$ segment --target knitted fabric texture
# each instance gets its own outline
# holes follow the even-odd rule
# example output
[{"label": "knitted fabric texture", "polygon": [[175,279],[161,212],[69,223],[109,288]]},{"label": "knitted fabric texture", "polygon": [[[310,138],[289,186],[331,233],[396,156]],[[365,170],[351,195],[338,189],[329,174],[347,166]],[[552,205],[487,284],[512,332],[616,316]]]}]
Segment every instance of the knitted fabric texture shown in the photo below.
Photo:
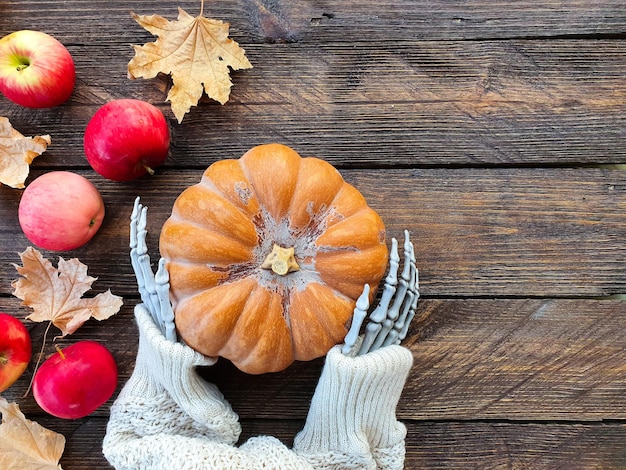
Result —
[{"label": "knitted fabric texture", "polygon": [[[150,397],[151,393],[158,392],[158,386],[162,386],[172,398],[193,421],[204,424],[225,442],[231,444],[237,441],[241,431],[237,416],[216,386],[205,381],[196,373],[196,366],[209,366],[215,364],[216,359],[207,357],[182,344],[167,341],[144,306],[140,304],[135,307],[135,317],[140,330],[138,352],[133,376],[126,385],[121,395],[129,394],[133,396]],[[156,384],[157,390],[153,390]]]},{"label": "knitted fabric texture", "polygon": [[195,367],[214,364],[214,360],[203,356],[183,344],[166,340],[142,304],[134,310],[140,334],[139,348],[134,372],[113,404],[103,444],[103,454],[117,470],[269,469],[402,469],[406,428],[395,419],[395,408],[411,364],[411,352],[399,346],[387,347],[357,358],[344,357],[337,347],[330,351],[313,399],[306,424],[291,450],[274,437],[262,436],[252,438],[238,447],[234,445],[241,431],[237,416],[216,387],[203,381],[196,373]]},{"label": "knitted fabric texture", "polygon": [[397,404],[412,364],[412,355],[407,349],[400,346],[388,346],[362,356],[352,358],[341,354],[341,346],[334,346],[327,355],[326,362],[312,401],[304,429],[295,437],[294,450],[302,455],[311,454],[343,452],[348,455],[360,458],[365,464],[362,468],[402,469],[404,460],[404,440],[406,436],[406,427],[396,419],[395,414]]}]

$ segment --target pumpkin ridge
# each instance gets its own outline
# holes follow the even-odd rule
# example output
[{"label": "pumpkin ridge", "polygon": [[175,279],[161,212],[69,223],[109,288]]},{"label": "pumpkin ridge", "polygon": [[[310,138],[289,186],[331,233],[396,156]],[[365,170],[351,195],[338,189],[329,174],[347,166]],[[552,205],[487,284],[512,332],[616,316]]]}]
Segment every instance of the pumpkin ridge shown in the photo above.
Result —
[{"label": "pumpkin ridge", "polygon": [[[305,292],[298,293],[294,297],[294,301],[297,306],[294,321],[295,328],[290,329],[294,346],[294,353],[297,360],[309,360],[324,354],[335,344],[341,341],[348,330],[347,322],[353,309],[352,300],[340,292],[327,285],[315,283],[311,283]],[[339,299],[340,303],[332,303],[330,299]],[[341,318],[342,321],[333,321],[333,319]]]},{"label": "pumpkin ridge", "polygon": [[[247,187],[248,191],[246,191],[242,188],[234,188],[237,195],[237,201],[234,201],[232,198],[216,185],[212,178],[204,175],[199,184],[206,187],[209,190],[218,196],[227,201],[246,217],[250,217],[250,211],[247,211],[242,207],[235,203],[240,202],[246,205],[254,195],[253,190]],[[249,181],[246,175],[246,182],[250,183]]]},{"label": "pumpkin ridge", "polygon": [[178,214],[171,213],[173,214],[170,217],[171,221],[175,223],[183,223],[214,234],[234,239],[244,246],[252,250],[256,246],[257,240],[253,243],[234,232],[230,231],[222,230],[218,229],[219,226],[206,225],[193,220],[183,218]]},{"label": "pumpkin ridge", "polygon": [[[178,299],[181,295],[185,297],[195,295],[211,288],[216,287],[223,283],[222,281],[225,271],[214,269],[210,266],[200,266],[199,268],[197,263],[193,263],[186,260],[169,260],[167,263],[167,268],[170,274],[170,280],[171,286],[170,297],[173,309],[177,309]],[[180,271],[186,271],[185,277],[187,282],[182,286],[177,285],[176,281],[180,276]],[[202,278],[199,282],[192,277],[195,276],[201,276]],[[210,276],[210,280],[206,278]]]},{"label": "pumpkin ridge", "polygon": [[[302,191],[315,191],[315,197],[320,197],[324,192],[333,191],[332,198],[328,198],[325,202],[320,203],[319,207],[315,210],[315,200],[308,200],[305,210],[309,217],[309,221],[303,227],[293,227],[296,229],[300,228],[304,229],[316,224],[316,220],[324,220],[333,208],[333,201],[346,183],[339,171],[326,161],[322,159],[314,157],[302,158],[296,180],[296,189],[293,193],[289,202],[290,226],[294,226],[294,214],[297,214],[299,207],[295,207],[299,202],[298,197]],[[322,188],[315,184],[310,184],[308,172],[315,171],[319,174],[325,171],[330,171],[334,177],[334,187],[330,189],[326,186]],[[323,181],[327,186],[329,182],[328,175],[324,175]],[[306,181],[308,183],[304,190],[300,190]]]},{"label": "pumpkin ridge", "polygon": [[[163,225],[160,240],[161,255],[171,260],[189,260],[197,263],[210,264],[221,264],[244,263],[250,260],[254,247],[248,246],[235,239],[201,226],[195,225],[181,219],[171,218]],[[186,233],[184,237],[177,234],[185,227],[196,236],[202,235],[202,239],[207,239],[211,234],[213,239],[221,239],[222,244],[217,247],[218,244],[211,245],[209,249],[193,237]],[[178,243],[183,242],[184,249],[172,254],[172,241]],[[201,251],[192,255],[193,250]],[[228,245],[232,250],[225,251]]]},{"label": "pumpkin ridge", "polygon": [[[275,312],[271,315],[263,315],[260,320],[261,324],[254,325],[256,329],[253,334],[260,334],[253,342],[249,336],[242,344],[240,338],[235,335],[229,338],[223,346],[221,351],[224,357],[232,361],[237,367],[246,372],[253,374],[282,370],[293,361],[294,353],[290,327],[285,325],[285,335],[279,332],[283,330],[279,325],[275,332],[279,339],[271,350],[267,349],[267,337],[263,332],[269,324],[276,320],[276,310],[277,295],[258,285],[249,293],[249,298],[242,308],[233,331],[243,330],[249,333],[246,323],[250,321],[251,316],[257,316],[260,305],[269,312]],[[259,370],[259,357],[263,358],[263,370]],[[285,358],[285,347],[288,343],[288,353]],[[261,293],[261,299],[257,298],[257,293]],[[281,317],[284,321],[284,309]]]},{"label": "pumpkin ridge", "polygon": [[341,214],[335,210],[336,214],[333,218],[334,213],[330,215],[332,216],[327,220],[327,229],[337,224],[337,223],[341,223],[349,220],[363,213],[364,212],[368,212],[372,210],[371,208],[367,207],[363,207],[348,215]]},{"label": "pumpkin ridge", "polygon": [[[328,337],[332,337],[336,336],[336,331],[333,327],[332,322],[332,317],[329,313],[329,310],[323,307],[327,302],[320,302],[320,292],[315,292],[315,302],[310,302],[311,306],[315,309],[316,312],[323,312],[324,316],[316,315],[317,322],[322,326]],[[344,301],[352,303],[353,299],[342,292],[324,283],[318,283],[319,287],[315,287],[315,284],[311,284],[311,290],[320,289],[329,293],[331,296],[336,297]],[[343,322],[346,329],[345,333],[347,333],[347,325]],[[347,319],[349,321],[349,315]],[[343,333],[341,336],[345,336]]]},{"label": "pumpkin ridge", "polygon": [[[281,144],[266,144],[254,148],[245,153],[238,161],[244,175],[258,201],[260,206],[266,208],[274,219],[288,217],[290,204],[295,192],[302,161],[301,157],[292,149]],[[266,166],[271,167],[272,174],[266,179],[256,175],[254,169],[258,166]],[[277,170],[278,163],[284,163],[287,172],[285,176]],[[267,182],[270,178],[275,183],[281,182],[285,184],[273,186]],[[280,205],[279,201],[288,198],[288,203]],[[289,171],[291,165],[297,165],[296,171]],[[276,214],[272,214],[272,210],[277,210]],[[273,157],[277,162],[270,162]],[[274,163],[270,166],[267,162]]]},{"label": "pumpkin ridge", "polygon": [[[250,220],[249,214],[245,213],[242,209],[219,191],[215,191],[207,185],[200,184],[191,187],[184,191],[179,197],[176,204],[171,213],[171,219],[176,222],[183,222],[203,228],[225,236],[234,237],[246,245],[252,246],[256,245],[256,237],[250,237],[247,233],[253,224]],[[200,202],[192,202],[193,198],[202,200]],[[208,199],[208,203],[203,202]],[[231,227],[235,226],[236,230]]]},{"label": "pumpkin ridge", "polygon": [[253,285],[251,289],[248,294],[247,298],[241,307],[241,311],[236,320],[231,331],[234,331],[237,327],[239,323],[243,320],[243,313],[246,312],[248,307],[251,303],[254,298],[255,300],[255,294],[259,288],[258,283],[257,285]]},{"label": "pumpkin ridge", "polygon": [[353,257],[357,257],[359,262],[358,268],[346,268],[343,260],[347,255],[339,251],[321,253],[318,272],[325,284],[331,286],[335,289],[356,300],[361,293],[363,288],[363,279],[381,279],[385,272],[385,267],[381,262],[387,260],[388,251],[386,246],[373,246],[360,251]]},{"label": "pumpkin ridge", "polygon": [[[229,334],[233,331],[241,316],[241,311],[228,317],[218,313],[232,310],[232,301],[240,299],[245,296],[245,300],[239,301],[240,305],[245,305],[249,300],[249,294],[254,287],[254,283],[242,281],[236,283],[236,287],[244,290],[228,301],[223,297],[219,298],[207,309],[200,308],[201,314],[199,318],[195,315],[195,322],[190,317],[190,312],[198,313],[198,302],[202,306],[204,297],[210,298],[220,293],[227,286],[223,285],[216,290],[209,289],[184,299],[177,307],[178,314],[174,321],[178,320],[177,327],[183,339],[195,349],[208,356],[216,356],[228,340]],[[222,334],[214,334],[210,343],[203,342],[195,329],[202,324],[208,324],[212,331],[218,331]],[[188,334],[181,333],[178,325],[187,327],[182,329]],[[228,318],[234,318],[234,321],[228,321]],[[219,321],[215,321],[217,314]],[[232,291],[237,293],[237,289]]]},{"label": "pumpkin ridge", "polygon": [[[375,211],[369,207],[364,207],[341,220],[337,220],[327,226],[326,230],[318,237],[317,241],[318,253],[323,253],[345,251],[359,252],[379,245],[385,241],[385,229],[382,221]],[[352,224],[364,226],[373,229],[366,231],[362,230],[355,236],[346,233],[346,230],[338,224]],[[378,229],[375,233],[371,230],[375,229],[374,223],[378,223]],[[348,243],[338,244],[344,241]]]}]

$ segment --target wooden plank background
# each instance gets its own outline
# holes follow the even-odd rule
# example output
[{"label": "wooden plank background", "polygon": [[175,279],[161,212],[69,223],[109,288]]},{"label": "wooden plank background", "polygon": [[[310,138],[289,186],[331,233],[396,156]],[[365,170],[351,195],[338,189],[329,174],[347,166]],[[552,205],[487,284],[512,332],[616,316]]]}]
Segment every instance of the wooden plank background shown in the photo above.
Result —
[{"label": "wooden plank background", "polygon": [[[55,263],[59,256],[80,258],[97,278],[93,292],[111,289],[126,299],[121,313],[103,323],[90,321],[74,335],[57,341],[62,346],[85,338],[106,342],[118,361],[121,385],[131,374],[137,345],[131,310],[138,298],[128,256],[128,220],[136,195],[148,206],[149,247],[156,259],[158,234],[178,193],[199,179],[204,168],[222,158],[236,158],[255,144],[276,141],[333,163],[381,215],[391,236],[400,237],[406,227],[415,241],[423,297],[407,342],[416,360],[398,408],[398,416],[408,425],[406,468],[626,468],[626,303],[619,298],[626,290],[626,20],[624,1],[551,2],[545,1],[435,1],[217,0],[205,4],[206,15],[230,22],[231,36],[245,49],[254,69],[232,73],[234,88],[225,107],[205,98],[177,125],[166,99],[168,78],[130,81],[125,68],[133,53],[131,46],[154,40],[130,18],[130,11],[176,18],[178,5],[194,15],[199,11],[199,1],[0,1],[0,37],[19,29],[38,29],[54,35],[66,45],[77,63],[77,86],[68,104],[44,111],[21,108],[0,96],[0,113],[25,135],[51,134],[53,144],[33,165],[31,179],[52,169],[68,169],[86,176],[101,190],[108,211],[103,227],[89,244],[71,252],[43,252]],[[81,136],[91,115],[106,101],[128,97],[142,99],[161,107],[169,121],[173,139],[170,157],[154,177],[126,183],[108,182],[93,172],[84,159]],[[248,377],[223,360],[202,374],[219,386],[243,420],[244,438],[269,433],[289,444],[302,425],[323,361],[317,360],[268,376]],[[24,398],[33,366],[4,396],[19,403],[28,416],[68,437],[62,463],[64,470],[109,468],[100,452],[110,402],[85,419],[63,421],[43,414],[31,397]],[[29,245],[16,220],[21,191],[2,186],[0,190],[0,309],[24,318],[29,313],[11,293],[18,253]],[[25,321],[38,346],[46,326]]]}]

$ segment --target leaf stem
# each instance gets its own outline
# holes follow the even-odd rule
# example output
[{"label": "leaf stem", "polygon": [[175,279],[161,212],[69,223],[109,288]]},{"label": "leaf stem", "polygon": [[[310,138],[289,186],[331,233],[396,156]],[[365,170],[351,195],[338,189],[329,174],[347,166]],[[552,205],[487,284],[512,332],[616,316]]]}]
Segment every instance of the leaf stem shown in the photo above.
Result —
[{"label": "leaf stem", "polygon": [[35,375],[41,362],[44,351],[49,330],[52,325],[52,321],[49,321],[43,337],[41,349],[40,349],[33,373],[28,387],[22,398],[26,398],[31,390],[34,380]]},{"label": "leaf stem", "polygon": [[204,0],[201,0],[201,7],[199,16],[202,16],[203,14],[204,4]]}]

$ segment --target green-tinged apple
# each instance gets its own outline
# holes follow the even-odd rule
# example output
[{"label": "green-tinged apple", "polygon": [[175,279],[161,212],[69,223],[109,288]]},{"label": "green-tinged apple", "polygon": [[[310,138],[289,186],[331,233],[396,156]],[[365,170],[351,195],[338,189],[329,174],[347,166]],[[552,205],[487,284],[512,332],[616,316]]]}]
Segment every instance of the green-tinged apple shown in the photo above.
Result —
[{"label": "green-tinged apple", "polygon": [[72,250],[85,244],[93,237],[100,227],[104,218],[105,208],[103,200],[99,191],[91,182],[81,175],[67,171],[53,171],[42,175],[29,184],[24,191],[18,209],[18,217],[21,228],[28,239],[34,244],[41,248],[58,251]]},{"label": "green-tinged apple", "polygon": [[170,141],[169,127],[163,113],[155,106],[144,101],[133,99],[120,99],[109,102],[98,109],[89,122],[84,133],[84,151],[87,159],[94,170],[104,177],[116,181],[125,181],[137,178],[147,173],[153,173],[153,169],[162,163],[168,156]]},{"label": "green-tinged apple", "polygon": [[63,419],[76,419],[89,415],[107,401],[113,394],[117,385],[118,371],[115,359],[106,347],[94,341],[80,341],[63,349],[58,348],[58,351],[45,361],[36,372],[33,382],[33,396],[40,407],[49,414]]},{"label": "green-tinged apple", "polygon": [[0,313],[0,392],[4,391],[14,383],[22,374],[25,370],[31,358],[32,352],[32,346],[29,332],[20,320],[6,313]]},{"label": "green-tinged apple", "polygon": [[33,108],[44,108],[56,106],[65,102],[70,96],[74,88],[76,76],[74,62],[69,52],[63,44],[53,37],[43,32],[28,30],[21,30],[12,33],[0,39],[0,92],[10,100],[22,106]]}]

